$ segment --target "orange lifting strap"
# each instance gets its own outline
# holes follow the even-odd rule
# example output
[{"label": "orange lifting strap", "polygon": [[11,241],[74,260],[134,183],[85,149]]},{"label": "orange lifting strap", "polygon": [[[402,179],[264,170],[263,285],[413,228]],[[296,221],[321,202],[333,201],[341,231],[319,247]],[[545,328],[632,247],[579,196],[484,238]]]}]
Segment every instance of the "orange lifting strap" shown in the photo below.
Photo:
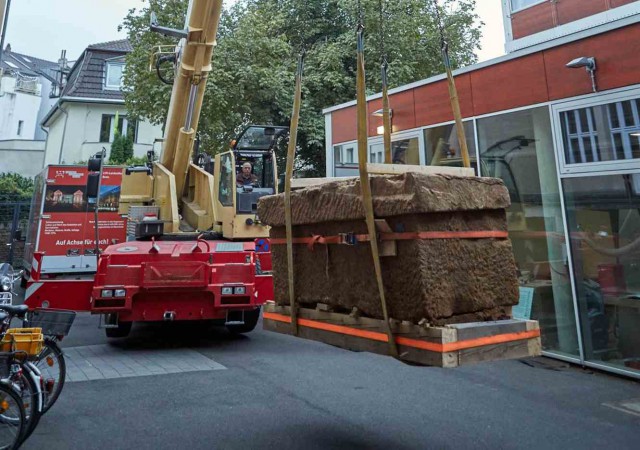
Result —
[{"label": "orange lifting strap", "polygon": [[[410,338],[399,336],[394,336],[395,343],[407,347],[439,353],[443,353],[491,345],[506,343],[540,337],[540,329],[526,331],[509,333],[476,338],[448,343],[439,343]],[[381,342],[388,342],[389,338],[387,334],[369,330],[364,330],[342,325],[338,325],[307,319],[300,318],[298,321],[300,326],[338,334],[346,335]],[[266,312],[262,315],[266,319],[284,323],[291,323],[291,317],[275,313]]]},{"label": "orange lifting strap", "polygon": [[[508,232],[504,231],[436,231],[414,232],[388,233],[381,232],[377,234],[379,241],[420,240],[447,239],[504,239],[508,238]],[[315,235],[307,237],[299,237],[291,239],[293,244],[306,244],[311,251],[316,244],[340,244],[353,245],[359,242],[370,242],[371,238],[369,234],[342,233],[334,236],[329,236]],[[272,238],[269,242],[273,245],[282,245],[287,243],[287,240],[283,238]]]}]

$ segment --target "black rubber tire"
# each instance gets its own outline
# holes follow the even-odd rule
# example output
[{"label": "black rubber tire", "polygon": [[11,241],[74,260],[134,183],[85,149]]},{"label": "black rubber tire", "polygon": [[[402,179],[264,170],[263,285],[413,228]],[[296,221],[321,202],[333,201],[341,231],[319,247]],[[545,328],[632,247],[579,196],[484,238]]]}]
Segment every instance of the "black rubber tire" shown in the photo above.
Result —
[{"label": "black rubber tire", "polygon": [[47,357],[54,358],[59,368],[58,380],[55,382],[53,391],[49,395],[45,395],[45,400],[42,414],[46,413],[57,400],[64,386],[66,378],[66,364],[63,352],[57,343],[57,342],[50,338],[46,338],[44,344],[43,349],[38,356],[38,360],[34,362],[41,372],[46,382],[47,366],[48,368]]},{"label": "black rubber tire", "polygon": [[260,316],[260,308],[249,311],[244,312],[244,325],[227,325],[226,327],[228,331],[235,334],[239,334],[248,333],[254,330],[257,324],[258,320]]},{"label": "black rubber tire", "polygon": [[29,406],[25,408],[26,425],[23,430],[23,435],[21,439],[22,444],[33,432],[39,423],[42,413],[38,409],[38,391],[36,383],[31,376],[31,371],[26,364],[22,364],[22,373],[20,381],[23,385],[24,390],[22,394],[23,403],[28,400]]},{"label": "black rubber tire", "polygon": [[133,322],[119,322],[117,328],[105,328],[106,336],[109,338],[120,338],[127,337],[131,330]]},{"label": "black rubber tire", "polygon": [[[18,393],[7,382],[0,382],[0,398],[2,402],[8,405],[8,409],[0,411],[0,426],[3,430],[7,427],[14,427],[13,436],[7,439],[3,439],[6,433],[2,432],[3,438],[0,444],[3,449],[14,450],[20,446],[26,425],[26,417],[22,399]],[[9,417],[4,413],[10,410],[15,417]]]}]

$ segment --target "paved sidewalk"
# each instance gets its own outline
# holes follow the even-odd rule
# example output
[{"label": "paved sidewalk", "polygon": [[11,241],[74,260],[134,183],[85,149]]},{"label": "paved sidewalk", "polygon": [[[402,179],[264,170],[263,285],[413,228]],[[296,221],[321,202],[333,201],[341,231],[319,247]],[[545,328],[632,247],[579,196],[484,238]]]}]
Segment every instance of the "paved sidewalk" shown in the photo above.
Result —
[{"label": "paved sidewalk", "polygon": [[193,350],[187,349],[137,350],[125,350],[106,344],[67,348],[64,349],[67,369],[67,381],[71,382],[128,377],[132,377],[200,371],[224,370],[226,367]]}]

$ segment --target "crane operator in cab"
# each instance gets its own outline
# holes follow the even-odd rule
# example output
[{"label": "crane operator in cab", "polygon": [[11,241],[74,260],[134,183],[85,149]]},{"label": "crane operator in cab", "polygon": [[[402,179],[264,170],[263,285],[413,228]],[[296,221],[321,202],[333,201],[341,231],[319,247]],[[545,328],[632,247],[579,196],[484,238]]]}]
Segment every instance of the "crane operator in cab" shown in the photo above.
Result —
[{"label": "crane operator in cab", "polygon": [[249,186],[259,187],[258,184],[258,179],[256,175],[252,173],[252,165],[248,162],[244,162],[241,167],[241,172],[238,174],[236,182],[238,187]]}]

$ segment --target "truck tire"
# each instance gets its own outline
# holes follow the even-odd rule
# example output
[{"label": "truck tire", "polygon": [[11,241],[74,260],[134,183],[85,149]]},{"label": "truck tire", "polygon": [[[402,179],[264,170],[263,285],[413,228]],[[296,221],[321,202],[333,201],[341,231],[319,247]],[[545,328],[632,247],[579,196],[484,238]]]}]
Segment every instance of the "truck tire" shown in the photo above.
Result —
[{"label": "truck tire", "polygon": [[113,328],[105,328],[106,336],[109,338],[122,338],[128,336],[132,327],[132,322],[119,322],[117,327]]},{"label": "truck tire", "polygon": [[227,325],[226,327],[229,332],[236,334],[240,334],[247,333],[253,331],[257,324],[260,314],[260,308],[256,308],[255,310],[247,311],[244,312],[244,325]]}]

